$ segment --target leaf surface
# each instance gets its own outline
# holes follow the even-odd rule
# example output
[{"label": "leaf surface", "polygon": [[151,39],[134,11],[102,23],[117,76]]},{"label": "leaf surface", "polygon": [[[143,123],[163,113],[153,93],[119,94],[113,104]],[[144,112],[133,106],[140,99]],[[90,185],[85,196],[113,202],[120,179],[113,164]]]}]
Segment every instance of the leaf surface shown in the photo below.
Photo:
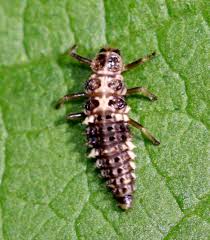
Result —
[{"label": "leaf surface", "polygon": [[[209,134],[208,110],[209,106],[209,77],[208,68],[210,56],[208,1],[170,1],[166,0],[150,1],[118,0],[114,1],[32,0],[2,0],[0,4],[0,188],[0,239],[5,240],[31,239],[35,240],[106,239],[149,239],[153,240],[166,239],[210,239],[209,198],[210,184],[208,152]],[[134,140],[137,155],[136,162],[137,188],[133,208],[125,213],[116,207],[116,203],[95,169],[93,161],[87,158],[83,125],[75,123],[61,123],[66,113],[83,110],[83,101],[76,101],[65,106],[62,110],[56,111],[53,106],[56,100],[68,92],[82,91],[84,82],[90,74],[90,70],[66,56],[64,52],[75,43],[78,44],[81,55],[93,57],[100,47],[109,45],[120,49],[126,63],[157,50],[158,56],[154,60],[125,74],[125,80],[128,87],[145,86],[158,96],[158,101],[152,103],[139,96],[129,98],[128,102],[132,109],[131,117],[145,125],[161,142],[160,147],[155,147],[141,136],[137,130],[133,129]]]}]

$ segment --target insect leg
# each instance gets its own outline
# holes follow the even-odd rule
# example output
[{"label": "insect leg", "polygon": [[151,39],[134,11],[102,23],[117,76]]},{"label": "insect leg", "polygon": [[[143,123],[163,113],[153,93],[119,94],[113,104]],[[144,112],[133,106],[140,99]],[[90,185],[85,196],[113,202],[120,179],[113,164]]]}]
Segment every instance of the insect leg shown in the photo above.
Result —
[{"label": "insect leg", "polygon": [[134,94],[132,93],[136,94],[134,93],[139,93],[148,98],[152,101],[153,101],[157,100],[157,96],[156,96],[150,92],[149,92],[147,88],[143,87],[135,87],[127,90],[127,95]]},{"label": "insect leg", "polygon": [[156,53],[157,52],[152,52],[152,53],[148,55],[133,62],[125,65],[124,68],[123,72],[124,72],[133,68],[139,65],[141,65],[155,57]]},{"label": "insect leg", "polygon": [[66,118],[68,120],[75,120],[80,119],[85,117],[85,114],[82,112],[78,113],[72,113],[67,115]]},{"label": "insect leg", "polygon": [[81,93],[75,93],[63,96],[63,97],[59,99],[56,105],[56,107],[57,109],[61,107],[61,105],[62,107],[64,103],[69,101],[73,99],[77,99],[81,97],[85,97],[87,95],[83,92],[79,92]]},{"label": "insect leg", "polygon": [[154,145],[159,145],[160,143],[144,126],[137,122],[132,119],[129,119],[129,124],[130,124],[135,127],[139,129],[145,137],[151,141]]},{"label": "insect leg", "polygon": [[92,60],[85,57],[83,57],[77,54],[76,51],[77,46],[75,44],[71,49],[70,47],[69,54],[71,56],[80,62],[86,64],[91,65]]}]

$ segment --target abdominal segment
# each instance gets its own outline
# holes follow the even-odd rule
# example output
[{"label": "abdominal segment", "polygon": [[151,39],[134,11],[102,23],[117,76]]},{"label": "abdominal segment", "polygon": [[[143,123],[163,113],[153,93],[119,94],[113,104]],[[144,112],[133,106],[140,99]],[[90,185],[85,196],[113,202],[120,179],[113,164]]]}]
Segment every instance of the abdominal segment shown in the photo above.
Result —
[{"label": "abdominal segment", "polygon": [[123,79],[121,75],[115,76],[104,76],[93,74],[86,84],[86,91],[89,96],[85,106],[85,110],[86,118],[84,122],[87,126],[86,132],[87,136],[88,145],[91,149],[89,157],[96,158],[96,167],[99,169],[102,176],[106,181],[107,186],[111,189],[112,193],[119,203],[119,206],[124,209],[130,208],[133,199],[132,196],[135,189],[135,175],[134,173],[135,165],[134,161],[135,155],[132,150],[135,146],[132,144],[130,131],[128,124],[129,119],[128,114],[130,108],[128,107],[124,97],[126,92],[126,89],[123,83]]}]

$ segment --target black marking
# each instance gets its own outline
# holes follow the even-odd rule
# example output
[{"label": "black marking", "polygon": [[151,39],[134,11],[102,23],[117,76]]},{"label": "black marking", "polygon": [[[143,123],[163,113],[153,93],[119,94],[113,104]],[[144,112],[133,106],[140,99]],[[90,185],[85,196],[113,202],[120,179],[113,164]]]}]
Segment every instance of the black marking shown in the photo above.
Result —
[{"label": "black marking", "polygon": [[92,79],[91,79],[86,82],[85,89],[88,91],[93,91],[97,89],[101,86],[101,81],[99,79],[95,78],[94,78]]},{"label": "black marking", "polygon": [[118,91],[122,89],[123,88],[123,84],[121,80],[117,79],[115,79],[111,80],[108,84],[108,88],[109,87],[115,91]]},{"label": "black marking", "polygon": [[119,110],[125,108],[126,104],[127,105],[123,98],[119,97],[114,97],[110,100],[109,101],[109,106],[113,106],[116,110]]},{"label": "black marking", "polygon": [[99,101],[94,98],[90,98],[87,102],[85,106],[85,109],[88,111],[92,111],[97,107],[99,106]]},{"label": "black marking", "polygon": [[119,57],[115,56],[116,55],[111,55],[108,59],[108,67],[109,71],[111,71],[116,72],[120,70],[120,61]]}]

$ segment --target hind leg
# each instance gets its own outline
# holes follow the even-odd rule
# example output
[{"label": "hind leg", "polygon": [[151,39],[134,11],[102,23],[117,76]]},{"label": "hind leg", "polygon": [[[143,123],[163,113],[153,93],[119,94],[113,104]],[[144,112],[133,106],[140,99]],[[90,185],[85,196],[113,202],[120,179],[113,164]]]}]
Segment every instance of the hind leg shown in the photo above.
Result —
[{"label": "hind leg", "polygon": [[127,90],[127,94],[125,95],[136,94],[134,93],[139,93],[148,98],[149,98],[149,100],[153,101],[157,100],[157,96],[156,96],[150,92],[149,92],[147,88],[143,87],[135,87]]},{"label": "hind leg", "polygon": [[58,109],[59,108],[62,106],[63,106],[64,103],[74,99],[78,99],[79,98],[84,97],[87,95],[83,92],[79,93],[75,93],[67,95],[63,96],[65,97],[60,98],[55,107]]},{"label": "hind leg", "polygon": [[133,62],[129,64],[126,64],[124,67],[124,68],[123,72],[127,71],[139,65],[141,65],[155,57],[156,53],[157,52],[152,52],[152,53],[142,58],[140,58]]},{"label": "hind leg", "polygon": [[135,127],[139,129],[145,137],[151,141],[154,145],[159,145],[160,143],[144,126],[137,122],[132,119],[129,119],[129,124],[130,124]]}]

